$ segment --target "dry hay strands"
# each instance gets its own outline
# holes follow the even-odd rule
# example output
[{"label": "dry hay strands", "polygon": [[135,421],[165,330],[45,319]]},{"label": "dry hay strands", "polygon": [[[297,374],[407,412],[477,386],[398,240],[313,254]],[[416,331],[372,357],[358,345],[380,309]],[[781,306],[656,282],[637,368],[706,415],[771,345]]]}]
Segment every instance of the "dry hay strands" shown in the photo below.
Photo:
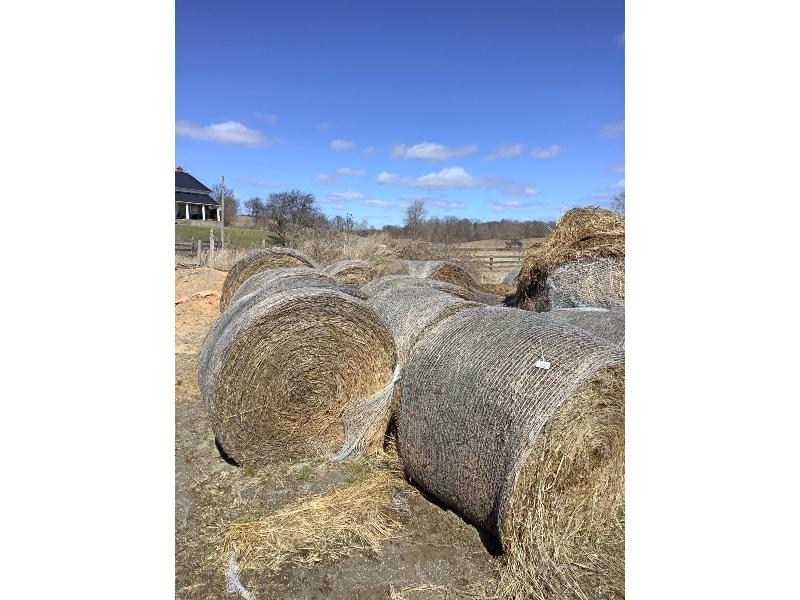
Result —
[{"label": "dry hay strands", "polygon": [[625,315],[624,310],[611,310],[599,308],[569,308],[554,310],[540,314],[561,322],[568,323],[588,332],[595,336],[602,338],[620,346],[624,348],[625,336]]},{"label": "dry hay strands", "polygon": [[[595,207],[571,209],[560,218],[552,235],[542,243],[529,249],[517,279],[517,292],[514,299],[515,305],[536,310],[580,306],[601,306],[611,308],[624,302],[624,261],[625,253],[624,216],[619,213]],[[555,280],[548,285],[548,280],[551,276]]]},{"label": "dry hay strands", "polygon": [[294,249],[279,247],[272,248],[256,251],[237,261],[231,268],[224,282],[220,303],[220,309],[225,310],[239,286],[256,273],[263,271],[284,267],[305,267],[318,268],[319,266],[312,258]]},{"label": "dry hay strands", "polygon": [[478,289],[480,286],[471,274],[462,266],[449,261],[408,261],[410,275],[416,277],[433,279],[453,284],[469,289]]},{"label": "dry hay strands", "polygon": [[488,294],[478,290],[467,288],[442,281],[407,275],[388,275],[374,280],[363,287],[362,291],[370,297],[375,296],[389,289],[400,289],[406,287],[421,287],[435,289],[462,299],[485,304],[500,304],[503,299],[500,295]]},{"label": "dry hay strands", "polygon": [[395,373],[396,359],[394,344],[385,322],[362,301],[335,289],[303,287],[260,296],[255,302],[233,309],[213,337],[207,338],[201,351],[198,374],[200,389],[207,406],[212,428],[222,449],[238,464],[260,464],[311,457],[329,457],[332,452],[348,448],[356,452],[372,448],[384,434],[368,427],[350,427],[346,415],[347,406],[373,396],[388,394]]},{"label": "dry hay strands", "polygon": [[330,493],[300,500],[282,508],[262,519],[231,524],[223,536],[223,546],[226,553],[233,552],[244,568],[266,568],[276,572],[284,565],[306,566],[325,561],[337,560],[361,550],[380,555],[382,543],[396,535],[402,527],[401,512],[395,508],[397,489],[402,483],[397,477],[385,472],[380,472],[363,482],[338,489]]},{"label": "dry hay strands", "polygon": [[[400,405],[397,418],[398,448],[407,476],[420,487],[500,541],[510,563],[513,557],[530,566],[519,579],[506,577],[532,597],[591,597],[591,590],[598,586],[614,591],[621,589],[624,533],[617,516],[624,499],[624,353],[621,348],[575,328],[531,312],[495,307],[481,307],[456,313],[428,332],[412,351],[399,386]],[[550,363],[549,369],[534,366],[542,358]]]},{"label": "dry hay strands", "polygon": [[322,273],[334,278],[338,283],[350,285],[359,288],[363,286],[374,279],[377,275],[375,270],[367,261],[361,260],[342,260],[329,265],[322,270]]},{"label": "dry hay strands", "polygon": [[446,318],[462,310],[483,306],[482,304],[456,297],[432,287],[407,286],[395,289],[391,288],[373,296],[367,303],[376,313],[385,319],[395,342],[399,365],[403,365],[415,344],[426,332]]}]

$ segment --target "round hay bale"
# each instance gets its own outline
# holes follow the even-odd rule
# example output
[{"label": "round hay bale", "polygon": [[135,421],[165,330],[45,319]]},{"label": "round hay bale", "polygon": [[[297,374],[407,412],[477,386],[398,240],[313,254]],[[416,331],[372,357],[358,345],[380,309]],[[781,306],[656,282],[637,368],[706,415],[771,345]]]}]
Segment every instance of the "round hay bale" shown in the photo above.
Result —
[{"label": "round hay bale", "polygon": [[260,296],[252,305],[245,301],[253,295],[245,296],[219,320],[227,318],[215,337],[207,338],[201,352],[198,378],[213,430],[223,451],[239,464],[258,464],[309,457],[328,457],[337,450],[347,456],[369,448],[383,433],[357,423],[348,423],[348,408],[376,395],[390,394],[396,366],[396,354],[392,338],[384,321],[362,301],[335,289],[304,287]]},{"label": "round hay bale", "polygon": [[230,269],[223,284],[220,302],[220,310],[224,311],[238,287],[253,275],[259,272],[284,267],[306,267],[319,268],[318,264],[313,259],[298,251],[290,248],[272,247],[272,248],[256,251],[237,261]]},{"label": "round hay bale", "polygon": [[[592,568],[619,557],[606,557],[604,549],[615,545],[623,535],[615,528],[624,482],[624,352],[618,347],[563,323],[526,311],[493,307],[479,307],[452,315],[426,334],[412,350],[399,385],[400,403],[397,420],[398,448],[407,476],[420,487],[499,540],[507,553],[516,551],[528,527],[536,527],[537,541],[534,545],[553,568],[572,572],[574,561]],[[535,366],[542,358],[550,363],[548,370]],[[571,518],[581,529],[566,527]],[[576,572],[569,581],[580,579]]]},{"label": "round hay bale", "polygon": [[446,261],[408,261],[409,269],[409,275],[415,277],[432,279],[442,281],[469,289],[478,289],[480,286],[469,272],[462,266],[452,262]]},{"label": "round hay bale", "polygon": [[599,337],[618,345],[624,348],[625,332],[625,311],[596,308],[569,308],[555,310],[544,313],[541,315],[563,322],[568,323]]},{"label": "round hay bale", "polygon": [[552,235],[542,243],[532,247],[528,251],[517,279],[518,283],[514,303],[518,307],[542,311],[558,308],[582,306],[597,306],[613,308],[624,304],[624,261],[625,255],[624,214],[594,207],[572,209],[564,214],[558,222]]},{"label": "round hay bale", "polygon": [[390,289],[398,289],[406,287],[421,287],[435,289],[466,300],[488,304],[500,304],[503,300],[502,296],[486,293],[478,290],[470,289],[438,280],[421,278],[408,275],[388,275],[374,280],[366,285],[361,290],[371,297]]},{"label": "round hay bale", "polygon": [[241,298],[255,292],[270,293],[303,287],[325,287],[340,290],[364,301],[369,297],[363,292],[351,286],[338,283],[334,278],[315,269],[297,267],[295,268],[281,268],[257,273],[241,284],[234,294],[229,304],[228,309]]},{"label": "round hay bale", "polygon": [[432,287],[410,286],[384,290],[366,302],[376,313],[385,319],[395,342],[399,364],[403,365],[415,343],[431,328],[447,317],[465,309],[482,306],[482,304],[456,297]]},{"label": "round hay bale", "polygon": [[334,278],[339,283],[350,285],[359,288],[371,281],[376,277],[376,272],[368,262],[361,260],[344,260],[330,264],[322,270],[322,273]]}]

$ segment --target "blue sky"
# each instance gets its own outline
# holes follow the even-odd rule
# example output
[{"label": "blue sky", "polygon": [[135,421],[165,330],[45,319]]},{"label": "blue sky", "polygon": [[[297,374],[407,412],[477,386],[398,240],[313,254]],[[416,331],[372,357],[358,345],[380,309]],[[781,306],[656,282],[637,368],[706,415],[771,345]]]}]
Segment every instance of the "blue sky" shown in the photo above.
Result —
[{"label": "blue sky", "polygon": [[592,204],[606,207],[612,195],[624,189],[624,1],[584,0],[461,2],[215,2],[178,0],[176,4],[176,162],[210,187],[223,176],[241,200],[295,187],[314,193],[327,216],[349,213],[376,226],[402,222],[403,208],[415,198],[425,198],[429,214],[482,219],[552,219],[571,206]]}]

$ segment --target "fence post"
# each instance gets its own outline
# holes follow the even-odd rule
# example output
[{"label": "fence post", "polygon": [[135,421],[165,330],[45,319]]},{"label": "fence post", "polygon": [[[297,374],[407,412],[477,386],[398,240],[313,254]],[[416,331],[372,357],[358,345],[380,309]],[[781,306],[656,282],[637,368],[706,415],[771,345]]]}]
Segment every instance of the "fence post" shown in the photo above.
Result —
[{"label": "fence post", "polygon": [[262,247],[263,249],[266,245],[266,241],[264,237],[262,240]]},{"label": "fence post", "polygon": [[489,258],[489,270],[493,270],[493,258],[491,255]]},{"label": "fence post", "polygon": [[197,250],[196,248],[197,256],[197,261],[198,265],[202,264],[202,242],[201,240],[197,240]]},{"label": "fence post", "polygon": [[213,268],[214,260],[215,245],[214,236],[214,231],[213,227],[209,229],[210,234],[209,245],[209,257],[208,266]]}]

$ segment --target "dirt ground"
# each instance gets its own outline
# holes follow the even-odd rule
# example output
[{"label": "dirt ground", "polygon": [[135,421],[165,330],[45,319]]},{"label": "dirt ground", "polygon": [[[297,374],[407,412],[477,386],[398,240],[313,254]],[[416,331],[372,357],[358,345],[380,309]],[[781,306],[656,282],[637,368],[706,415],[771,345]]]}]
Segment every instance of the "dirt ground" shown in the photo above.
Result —
[{"label": "dirt ground", "polygon": [[[227,524],[251,515],[265,515],[308,495],[325,493],[347,484],[351,469],[346,465],[319,463],[278,464],[254,470],[236,467],[225,462],[217,451],[197,384],[196,370],[198,353],[208,329],[219,314],[218,298],[213,295],[199,296],[199,292],[220,291],[226,273],[204,268],[175,270],[175,341],[176,599],[236,598],[240,592],[226,592],[225,576],[229,557],[222,551],[221,540]],[[413,487],[399,480],[398,489],[404,500],[399,504],[403,526],[397,535],[383,544],[380,554],[358,550],[340,559],[303,567],[287,565],[278,571],[241,570],[240,581],[253,598],[260,600],[281,599],[361,599],[403,598],[414,599],[472,597],[473,591],[492,585],[498,561],[483,544],[477,530],[454,514],[428,501]]]}]

